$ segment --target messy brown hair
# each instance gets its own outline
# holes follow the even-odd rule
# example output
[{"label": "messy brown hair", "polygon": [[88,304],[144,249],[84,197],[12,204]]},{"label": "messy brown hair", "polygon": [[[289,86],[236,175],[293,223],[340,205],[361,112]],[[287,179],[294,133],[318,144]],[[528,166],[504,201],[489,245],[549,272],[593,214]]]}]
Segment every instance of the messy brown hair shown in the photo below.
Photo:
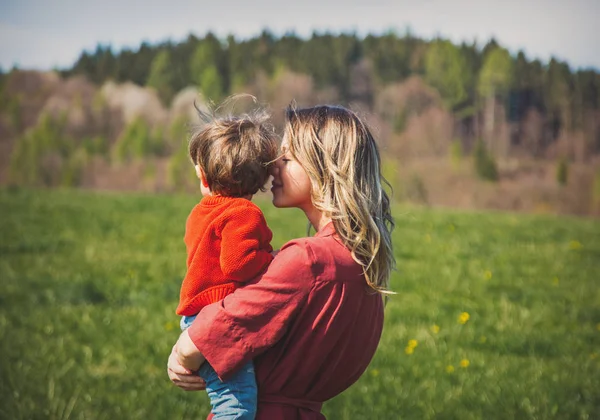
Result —
[{"label": "messy brown hair", "polygon": [[268,122],[269,116],[265,111],[259,110],[252,113],[235,116],[218,117],[205,113],[197,108],[201,119],[205,122],[192,134],[189,144],[189,155],[193,163],[202,169],[211,192],[222,196],[239,197],[255,194],[260,190],[265,191],[264,187],[269,177],[269,166],[277,158],[278,150],[277,138],[272,127]]}]

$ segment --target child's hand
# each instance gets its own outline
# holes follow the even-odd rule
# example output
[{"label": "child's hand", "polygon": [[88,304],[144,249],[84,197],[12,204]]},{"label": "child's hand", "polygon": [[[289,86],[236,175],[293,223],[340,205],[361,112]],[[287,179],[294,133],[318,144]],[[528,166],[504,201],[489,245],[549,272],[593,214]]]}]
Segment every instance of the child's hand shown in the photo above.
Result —
[{"label": "child's hand", "polygon": [[169,377],[172,382],[183,390],[194,391],[204,390],[206,387],[205,381],[199,376],[183,366],[178,362],[177,351],[177,347],[175,344],[168,359],[167,372]]},{"label": "child's hand", "polygon": [[180,336],[173,349],[175,353],[177,363],[178,363],[183,367],[187,369],[192,373],[197,371],[205,360],[202,354],[198,350],[189,336],[187,329]]}]

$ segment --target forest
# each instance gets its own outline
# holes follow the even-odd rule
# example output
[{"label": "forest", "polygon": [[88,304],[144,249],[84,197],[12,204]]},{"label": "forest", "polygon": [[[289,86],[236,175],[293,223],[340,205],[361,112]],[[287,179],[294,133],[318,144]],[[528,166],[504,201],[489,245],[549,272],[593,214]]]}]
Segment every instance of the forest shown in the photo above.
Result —
[{"label": "forest", "polygon": [[493,38],[481,46],[474,42],[457,45],[443,38],[427,40],[393,31],[360,37],[354,33],[314,33],[306,39],[289,32],[279,37],[266,30],[250,39],[237,39],[233,34],[222,39],[209,32],[202,37],[191,35],[179,42],[167,41],[156,44],[142,43],[139,48],[114,51],[109,45],[98,45],[95,51],[83,51],[72,67],[43,73],[17,69],[0,72],[0,153],[0,182],[4,184],[57,186],[64,185],[114,189],[187,190],[195,188],[185,157],[185,137],[193,116],[193,103],[218,105],[230,95],[243,92],[254,95],[271,109],[276,127],[281,128],[284,108],[293,102],[301,107],[325,102],[346,105],[364,115],[374,129],[387,160],[386,173],[400,198],[424,204],[592,214],[600,213],[600,73],[594,69],[576,69],[553,57],[547,62],[529,58],[522,52],[510,52]]}]

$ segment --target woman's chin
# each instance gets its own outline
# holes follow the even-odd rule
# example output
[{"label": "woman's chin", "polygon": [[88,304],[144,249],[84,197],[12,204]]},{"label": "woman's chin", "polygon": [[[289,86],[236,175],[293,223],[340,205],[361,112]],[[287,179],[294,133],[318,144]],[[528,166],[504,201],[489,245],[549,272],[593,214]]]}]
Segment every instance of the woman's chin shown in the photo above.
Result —
[{"label": "woman's chin", "polygon": [[274,195],[273,194],[272,202],[273,206],[277,208],[281,208],[285,207],[278,198]]},{"label": "woman's chin", "polygon": [[277,194],[277,192],[273,192],[272,203],[274,207],[279,208],[285,208],[290,206],[288,205],[287,205],[285,201],[282,197]]}]

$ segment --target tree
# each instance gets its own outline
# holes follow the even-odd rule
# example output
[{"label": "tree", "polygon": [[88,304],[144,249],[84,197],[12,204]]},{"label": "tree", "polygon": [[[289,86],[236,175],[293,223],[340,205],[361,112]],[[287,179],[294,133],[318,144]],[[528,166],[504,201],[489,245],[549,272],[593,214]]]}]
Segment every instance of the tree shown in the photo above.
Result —
[{"label": "tree", "polygon": [[474,163],[476,172],[479,177],[485,180],[494,181],[498,181],[498,173],[497,169],[496,164],[492,156],[489,154],[483,141],[478,141],[475,146],[474,153]]},{"label": "tree", "polygon": [[146,85],[155,88],[159,97],[163,103],[163,104],[168,105],[174,93],[172,88],[173,82],[173,76],[170,55],[168,50],[161,50],[153,60],[150,69],[150,73],[147,80]]},{"label": "tree", "polygon": [[479,77],[478,90],[480,95],[484,97],[491,97],[498,95],[506,94],[510,88],[513,77],[513,66],[511,57],[508,51],[502,48],[496,48],[488,54],[483,63]]},{"label": "tree", "polygon": [[36,125],[25,133],[22,137],[18,139],[11,154],[10,163],[10,181],[18,185],[35,186],[56,186],[60,184],[68,186],[77,185],[80,180],[80,176],[86,162],[86,154],[84,148],[77,148],[75,142],[66,133],[64,116],[57,119],[52,118],[47,114],[43,114]]},{"label": "tree", "polygon": [[549,63],[547,69],[544,84],[544,101],[546,109],[551,125],[552,136],[556,138],[562,129],[570,130],[572,127],[572,118],[570,106],[573,87],[573,82],[571,72],[567,64],[552,58]]},{"label": "tree", "polygon": [[567,184],[568,176],[568,162],[566,158],[562,157],[559,161],[557,166],[556,175],[557,182],[562,186],[566,185]]},{"label": "tree", "polygon": [[223,78],[220,73],[217,66],[219,59],[219,46],[208,42],[201,42],[196,49],[190,61],[190,72],[192,81],[197,85],[206,99],[219,103],[224,95],[224,83]]},{"label": "tree", "polygon": [[119,162],[127,162],[134,158],[140,159],[149,156],[162,154],[164,147],[164,143],[162,140],[162,131],[159,127],[152,131],[146,122],[142,118],[138,117],[128,125],[118,139],[114,146],[113,153],[114,158]]},{"label": "tree", "polygon": [[481,97],[486,99],[485,126],[485,137],[490,151],[494,152],[494,135],[496,115],[496,97],[505,98],[510,89],[513,78],[513,66],[512,59],[508,51],[499,47],[490,50],[485,58],[479,75],[478,86],[478,92]]},{"label": "tree", "polygon": [[410,34],[405,38],[400,38],[393,31],[389,31],[380,37],[368,36],[365,40],[365,44],[364,48],[365,54],[373,63],[375,73],[378,79],[383,83],[388,83],[402,80],[409,76],[410,72],[410,57],[411,51],[409,47],[411,44]]},{"label": "tree", "polygon": [[469,71],[466,65],[466,62],[459,49],[449,41],[445,40],[436,40],[430,45],[425,57],[425,69],[426,79],[428,83],[439,91],[447,108],[452,110],[463,104],[468,97]]}]

